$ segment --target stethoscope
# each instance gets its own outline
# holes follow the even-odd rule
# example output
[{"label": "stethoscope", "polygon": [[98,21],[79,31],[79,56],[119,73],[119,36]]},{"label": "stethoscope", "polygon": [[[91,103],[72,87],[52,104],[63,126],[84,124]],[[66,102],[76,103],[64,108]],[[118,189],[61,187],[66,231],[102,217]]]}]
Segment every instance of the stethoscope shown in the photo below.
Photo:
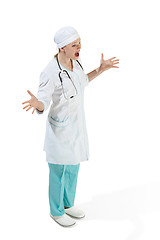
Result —
[{"label": "stethoscope", "polygon": [[[67,71],[67,70],[61,68],[58,60],[58,55],[56,55],[56,59],[60,70],[59,75],[60,81],[62,86],[63,92],[63,94],[66,100],[70,100],[68,99],[75,97],[78,93],[77,89],[68,72]],[[76,91],[75,95],[69,96],[71,97],[66,97],[66,96],[63,85],[63,81],[61,75],[62,73],[66,73],[68,77],[72,83]],[[83,71],[83,68],[79,61],[77,60],[76,60],[82,69]]]}]

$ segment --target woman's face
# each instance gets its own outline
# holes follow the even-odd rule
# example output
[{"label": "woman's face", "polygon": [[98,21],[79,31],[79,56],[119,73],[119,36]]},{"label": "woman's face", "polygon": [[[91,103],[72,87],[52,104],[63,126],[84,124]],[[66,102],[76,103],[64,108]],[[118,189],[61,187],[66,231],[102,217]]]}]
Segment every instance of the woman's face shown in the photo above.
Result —
[{"label": "woman's face", "polygon": [[77,60],[79,58],[79,54],[81,47],[81,39],[79,38],[77,39],[71,43],[67,45],[64,47],[63,46],[63,50],[65,53],[67,58],[74,59],[72,60]]}]

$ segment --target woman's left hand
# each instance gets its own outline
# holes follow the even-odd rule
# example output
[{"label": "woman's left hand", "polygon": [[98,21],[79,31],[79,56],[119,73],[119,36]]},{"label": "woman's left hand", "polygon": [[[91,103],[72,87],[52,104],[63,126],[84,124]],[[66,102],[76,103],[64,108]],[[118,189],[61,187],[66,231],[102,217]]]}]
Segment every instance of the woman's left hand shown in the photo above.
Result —
[{"label": "woman's left hand", "polygon": [[116,59],[116,57],[111,58],[107,60],[104,60],[104,57],[102,52],[101,57],[101,58],[99,70],[103,72],[111,68],[120,68],[117,66],[114,66],[119,63],[119,59]]}]

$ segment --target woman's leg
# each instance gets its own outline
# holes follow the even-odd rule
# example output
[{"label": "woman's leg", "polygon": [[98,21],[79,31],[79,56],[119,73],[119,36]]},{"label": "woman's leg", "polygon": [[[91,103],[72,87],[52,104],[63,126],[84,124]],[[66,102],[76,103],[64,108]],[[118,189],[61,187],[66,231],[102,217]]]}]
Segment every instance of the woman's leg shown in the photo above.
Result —
[{"label": "woman's leg", "polygon": [[74,204],[74,203],[76,191],[77,181],[78,175],[80,164],[76,164],[78,165],[65,165],[64,183],[64,199],[63,197],[64,206],[69,208],[75,205]]},{"label": "woman's leg", "polygon": [[52,216],[61,216],[65,213],[64,210],[64,205],[63,201],[64,193],[65,167],[67,165],[63,165],[53,164],[48,163],[49,167],[49,196],[50,212]]}]

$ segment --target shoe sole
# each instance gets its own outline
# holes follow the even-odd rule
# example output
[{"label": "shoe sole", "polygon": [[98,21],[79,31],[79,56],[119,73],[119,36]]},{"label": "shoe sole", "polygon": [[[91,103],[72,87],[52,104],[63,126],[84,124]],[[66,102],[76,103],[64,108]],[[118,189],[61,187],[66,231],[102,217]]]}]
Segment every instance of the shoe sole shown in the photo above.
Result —
[{"label": "shoe sole", "polygon": [[76,222],[72,223],[74,224],[68,225],[63,225],[56,221],[52,215],[50,213],[50,217],[58,224],[63,227],[70,227],[76,224]]},{"label": "shoe sole", "polygon": [[81,219],[85,217],[85,215],[81,217],[76,217],[71,215],[66,212],[65,212],[67,215],[73,218],[77,219]]}]

